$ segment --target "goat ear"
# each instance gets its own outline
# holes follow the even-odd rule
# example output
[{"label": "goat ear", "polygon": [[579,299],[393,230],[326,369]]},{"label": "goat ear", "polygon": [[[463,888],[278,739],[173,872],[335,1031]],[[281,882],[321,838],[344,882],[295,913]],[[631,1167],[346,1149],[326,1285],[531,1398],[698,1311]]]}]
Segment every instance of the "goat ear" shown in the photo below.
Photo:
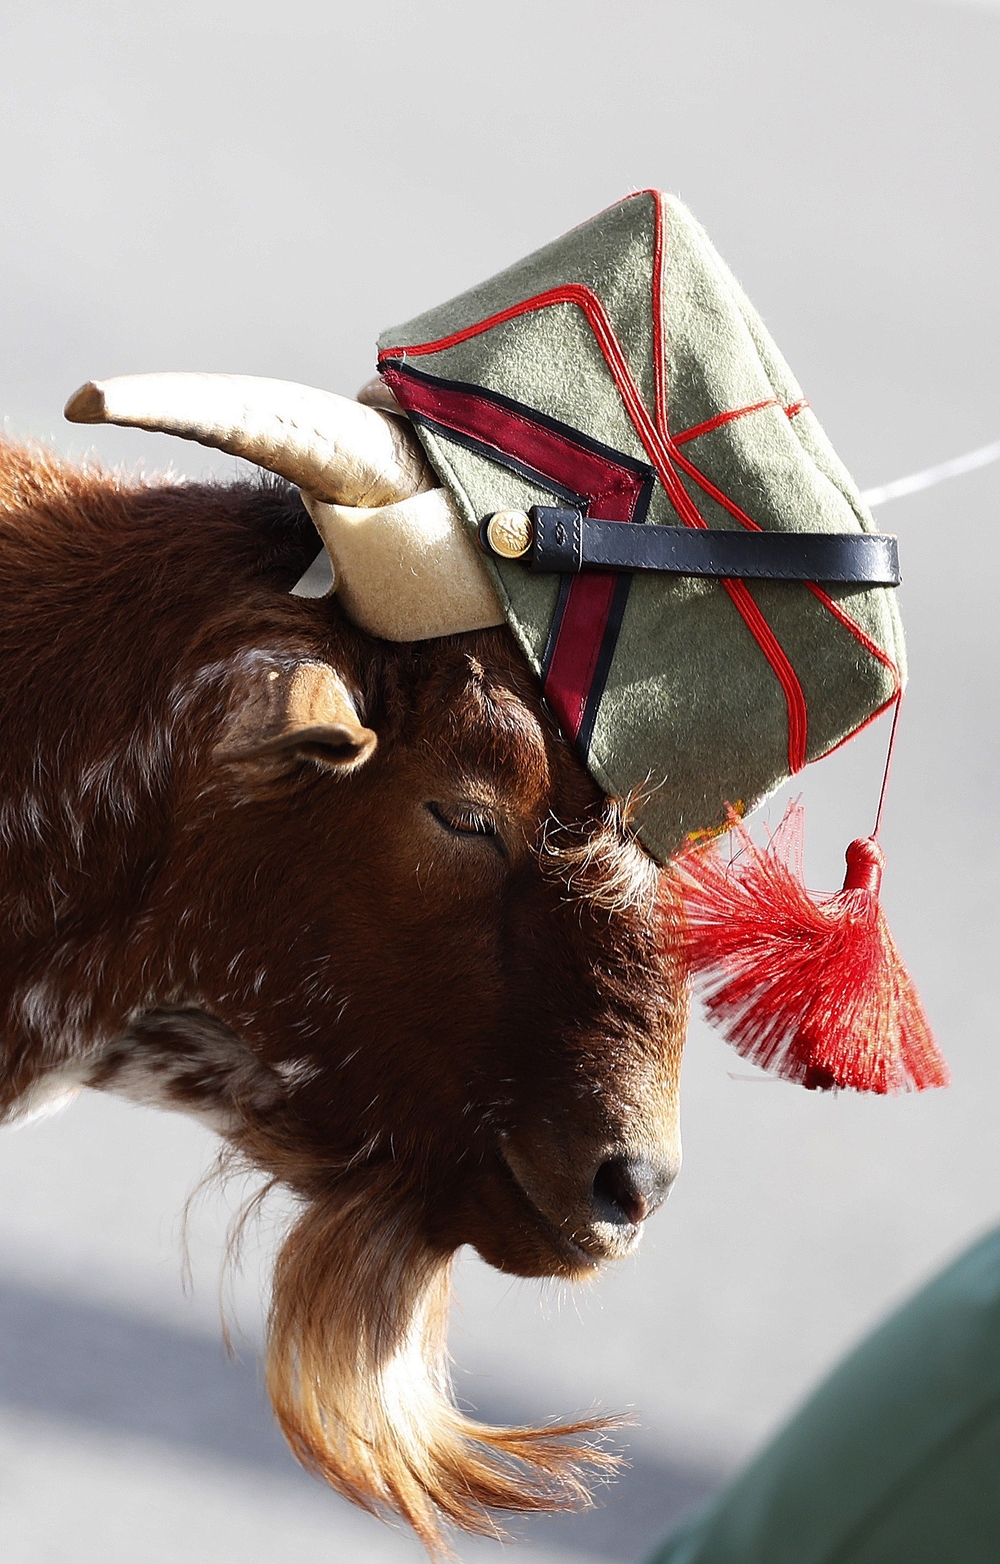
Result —
[{"label": "goat ear", "polygon": [[302,662],[285,668],[262,667],[216,754],[219,759],[231,761],[253,761],[270,757],[307,759],[325,770],[342,772],[356,769],[369,759],[377,746],[377,735],[361,723],[355,704],[341,676],[327,663]]}]

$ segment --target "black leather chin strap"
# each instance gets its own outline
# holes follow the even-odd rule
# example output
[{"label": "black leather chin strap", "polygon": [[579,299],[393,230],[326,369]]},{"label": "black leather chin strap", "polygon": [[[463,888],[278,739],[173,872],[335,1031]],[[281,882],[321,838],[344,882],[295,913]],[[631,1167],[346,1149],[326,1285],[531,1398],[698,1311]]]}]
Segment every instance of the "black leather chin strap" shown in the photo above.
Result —
[{"label": "black leather chin strap", "polygon": [[[520,561],[531,571],[575,574],[589,569],[612,572],[646,570],[689,576],[898,586],[900,579],[895,536],[865,533],[795,533],[768,531],[708,530],[590,519],[576,509],[535,506],[526,514],[532,537]],[[508,550],[495,548],[490,541],[488,516],[480,527],[480,540],[486,551],[499,557],[514,558]]]}]

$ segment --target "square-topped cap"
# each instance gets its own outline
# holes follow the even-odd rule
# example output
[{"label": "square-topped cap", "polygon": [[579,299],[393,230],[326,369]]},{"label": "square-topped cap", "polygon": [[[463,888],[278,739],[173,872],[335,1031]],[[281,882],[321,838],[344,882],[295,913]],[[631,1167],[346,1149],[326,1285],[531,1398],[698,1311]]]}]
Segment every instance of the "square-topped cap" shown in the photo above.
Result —
[{"label": "square-topped cap", "polygon": [[[570,505],[590,519],[724,530],[846,534],[876,531],[871,516],[760,319],[696,221],[676,198],[648,190],[631,196],[477,288],[381,336],[379,368],[472,532],[492,512]],[[663,861],[686,842],[725,826],[728,805],[746,813],[805,764],[835,748],[898,695],[905,675],[902,632],[892,587],[785,580],[718,579],[627,570],[549,576],[484,553],[513,633],[535,671],[561,730],[607,795],[632,799],[634,823],[649,850]]]}]

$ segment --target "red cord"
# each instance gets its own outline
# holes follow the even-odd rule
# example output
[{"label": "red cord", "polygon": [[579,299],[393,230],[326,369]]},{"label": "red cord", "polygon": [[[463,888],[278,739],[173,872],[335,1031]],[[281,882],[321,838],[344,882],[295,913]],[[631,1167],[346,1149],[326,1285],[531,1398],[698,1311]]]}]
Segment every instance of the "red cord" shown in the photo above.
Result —
[{"label": "red cord", "polygon": [[884,803],[886,794],[902,701],[902,688],[896,698],[895,709],[888,746],[874,829],[872,833],[872,840],[877,839],[880,827]]}]

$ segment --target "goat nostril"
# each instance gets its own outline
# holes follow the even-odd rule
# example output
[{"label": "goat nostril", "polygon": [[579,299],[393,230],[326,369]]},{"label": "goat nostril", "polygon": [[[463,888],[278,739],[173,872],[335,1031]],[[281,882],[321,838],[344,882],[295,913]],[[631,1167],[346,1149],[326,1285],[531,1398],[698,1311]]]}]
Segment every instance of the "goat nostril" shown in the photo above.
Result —
[{"label": "goat nostril", "polygon": [[656,1166],[646,1159],[621,1156],[607,1160],[598,1169],[593,1181],[592,1202],[599,1220],[637,1225],[643,1221],[659,1207],[669,1190],[674,1174],[672,1169]]}]

